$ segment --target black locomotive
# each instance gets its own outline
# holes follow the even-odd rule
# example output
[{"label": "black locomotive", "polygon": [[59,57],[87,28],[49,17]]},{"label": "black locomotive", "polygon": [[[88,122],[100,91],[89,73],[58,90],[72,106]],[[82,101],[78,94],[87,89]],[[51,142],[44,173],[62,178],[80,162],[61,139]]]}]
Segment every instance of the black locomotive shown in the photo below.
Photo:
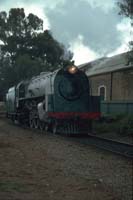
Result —
[{"label": "black locomotive", "polygon": [[100,117],[100,98],[97,96],[92,96],[91,93],[90,84],[88,79],[84,72],[80,70],[74,65],[71,65],[64,68],[59,69],[53,72],[46,73],[42,73],[38,76],[32,78],[32,79],[20,82],[15,86],[9,89],[6,95],[7,115],[10,118],[15,122],[17,121],[21,124],[25,124],[33,128],[38,128],[46,130],[50,128],[53,133],[60,132],[58,133],[75,134],[81,134],[87,133],[91,130],[92,124],[92,120]]}]

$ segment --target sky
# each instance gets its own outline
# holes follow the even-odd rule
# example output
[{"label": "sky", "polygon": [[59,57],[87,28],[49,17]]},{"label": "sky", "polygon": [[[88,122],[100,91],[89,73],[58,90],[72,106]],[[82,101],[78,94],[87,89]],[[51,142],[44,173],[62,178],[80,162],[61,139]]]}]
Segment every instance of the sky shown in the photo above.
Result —
[{"label": "sky", "polygon": [[128,42],[132,39],[130,20],[122,16],[118,15],[119,9],[116,4],[117,0],[60,0],[0,0],[0,11],[8,11],[12,8],[24,8],[26,15],[32,13],[43,19],[44,23],[44,29],[50,29],[54,38],[58,40],[59,42],[64,44],[67,48],[73,52],[73,60],[75,60],[75,64],[78,65],[97,59],[101,57],[117,55],[118,54],[128,51]]}]

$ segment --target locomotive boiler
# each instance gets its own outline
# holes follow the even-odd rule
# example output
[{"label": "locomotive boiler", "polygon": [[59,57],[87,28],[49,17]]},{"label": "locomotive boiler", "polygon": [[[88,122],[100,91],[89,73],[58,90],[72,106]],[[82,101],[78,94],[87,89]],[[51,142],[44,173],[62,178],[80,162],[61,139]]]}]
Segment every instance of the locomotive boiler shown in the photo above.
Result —
[{"label": "locomotive boiler", "polygon": [[92,120],[100,117],[100,98],[97,96],[91,96],[91,87],[88,78],[83,71],[79,70],[75,65],[71,65],[64,68],[59,69],[53,72],[43,73],[29,80],[22,81],[15,86],[9,89],[6,95],[7,115],[10,118],[15,122],[17,121],[21,124],[25,124],[33,128],[38,128],[47,130],[50,129],[53,133],[78,134],[85,134],[91,131],[92,125]]}]

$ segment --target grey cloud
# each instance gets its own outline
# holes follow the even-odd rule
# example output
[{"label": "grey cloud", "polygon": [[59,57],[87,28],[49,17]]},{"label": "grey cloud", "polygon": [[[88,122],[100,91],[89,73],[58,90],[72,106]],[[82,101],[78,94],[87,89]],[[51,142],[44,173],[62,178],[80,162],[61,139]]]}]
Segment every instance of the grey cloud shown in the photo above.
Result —
[{"label": "grey cloud", "polygon": [[[0,5],[11,6],[16,5],[16,3],[20,2],[24,3],[25,7],[28,7],[28,5],[36,4],[41,5],[44,10],[45,15],[47,16],[50,23],[51,30],[54,36],[61,42],[68,46],[69,43],[74,40],[79,36],[77,35],[82,35],[84,39],[84,45],[88,46],[94,51],[100,54],[105,54],[114,50],[121,45],[121,40],[119,32],[116,30],[116,26],[120,21],[120,16],[118,16],[118,10],[109,9],[109,12],[104,12],[102,8],[98,7],[93,7],[85,0],[78,0],[76,1],[68,0],[18,0],[20,1],[15,0],[9,1],[11,0],[0,0]],[[104,2],[103,5],[104,7]]]},{"label": "grey cloud", "polygon": [[59,9],[57,8],[64,4],[64,2],[67,0],[0,0],[0,6],[2,6],[9,7],[9,6],[13,7],[20,4],[20,5],[23,4],[26,6],[33,5],[33,4],[36,5],[38,4],[40,6],[41,4],[41,6],[46,8],[50,10],[53,9]]},{"label": "grey cloud", "polygon": [[0,0],[0,4],[7,1],[8,0]]},{"label": "grey cloud", "polygon": [[[57,9],[64,4],[65,1],[68,1],[66,0],[19,0],[21,1],[17,1],[21,3],[21,2],[28,6],[29,5],[36,4],[37,6],[37,4],[42,6],[43,9],[43,7],[49,10]],[[15,2],[16,2],[16,0],[12,0]]]},{"label": "grey cloud", "polygon": [[67,0],[66,4],[62,7],[62,10],[58,11],[56,9],[51,12],[48,10],[44,12],[46,12],[52,28],[52,31],[57,39],[66,44],[75,39],[79,34],[84,36],[84,43],[87,47],[88,46],[98,53],[107,53],[112,51],[118,47],[121,43],[119,33],[116,29],[116,25],[120,22],[120,16],[118,16],[117,11],[118,10],[112,10],[112,12],[104,13],[101,9],[97,8],[92,8],[88,3],[79,1],[78,2],[70,1],[72,0]]}]

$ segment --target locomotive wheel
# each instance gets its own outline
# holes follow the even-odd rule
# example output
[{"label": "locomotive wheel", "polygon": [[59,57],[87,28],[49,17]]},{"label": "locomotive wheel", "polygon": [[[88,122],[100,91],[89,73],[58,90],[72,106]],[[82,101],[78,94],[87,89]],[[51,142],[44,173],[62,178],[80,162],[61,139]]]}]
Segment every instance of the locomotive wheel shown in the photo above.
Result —
[{"label": "locomotive wheel", "polygon": [[44,128],[46,132],[49,130],[49,125],[47,124],[45,124]]},{"label": "locomotive wheel", "polygon": [[55,124],[57,123],[53,124],[52,129],[52,133],[55,134],[57,133],[57,124]]},{"label": "locomotive wheel", "polygon": [[35,129],[39,129],[39,120],[36,118],[34,118],[34,127]]},{"label": "locomotive wheel", "polygon": [[12,122],[14,123],[15,121],[15,116],[13,114],[11,117]]},{"label": "locomotive wheel", "polygon": [[37,127],[36,126],[36,122],[34,118],[33,118],[32,122],[33,120],[33,128]]},{"label": "locomotive wheel", "polygon": [[34,128],[34,126],[33,119],[30,119],[29,124],[30,128]]},{"label": "locomotive wheel", "polygon": [[43,122],[39,120],[39,128],[41,131],[44,130],[44,122]]}]

